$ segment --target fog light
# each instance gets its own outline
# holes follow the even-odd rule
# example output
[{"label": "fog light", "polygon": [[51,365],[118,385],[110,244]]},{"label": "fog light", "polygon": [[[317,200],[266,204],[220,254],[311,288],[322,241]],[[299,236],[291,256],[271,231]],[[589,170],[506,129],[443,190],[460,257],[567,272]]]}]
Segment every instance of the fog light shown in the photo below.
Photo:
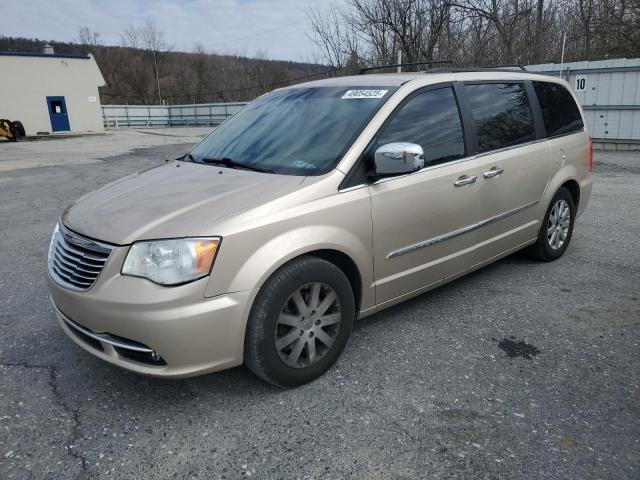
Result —
[{"label": "fog light", "polygon": [[156,362],[160,360],[160,355],[155,350],[151,352],[151,356],[154,362],[155,360]]}]

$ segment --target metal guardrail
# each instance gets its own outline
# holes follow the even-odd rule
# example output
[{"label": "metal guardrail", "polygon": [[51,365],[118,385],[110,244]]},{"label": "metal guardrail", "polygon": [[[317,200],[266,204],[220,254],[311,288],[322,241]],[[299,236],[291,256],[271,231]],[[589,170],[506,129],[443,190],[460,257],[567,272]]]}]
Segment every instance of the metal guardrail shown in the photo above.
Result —
[{"label": "metal guardrail", "polygon": [[245,102],[194,104],[165,106],[157,105],[132,106],[118,105],[102,105],[103,124],[105,128],[135,127],[170,126],[180,126],[217,125],[236,113],[245,106]]}]

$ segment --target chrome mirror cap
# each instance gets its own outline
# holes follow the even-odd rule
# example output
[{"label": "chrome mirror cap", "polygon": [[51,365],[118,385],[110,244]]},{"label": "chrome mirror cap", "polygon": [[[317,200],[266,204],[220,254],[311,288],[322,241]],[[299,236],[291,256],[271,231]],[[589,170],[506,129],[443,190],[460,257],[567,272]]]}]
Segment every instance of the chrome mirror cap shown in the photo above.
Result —
[{"label": "chrome mirror cap", "polygon": [[375,174],[380,175],[387,175],[409,173],[416,171],[424,167],[424,163],[423,150],[421,146],[413,143],[398,142],[386,144],[378,148],[375,152],[374,160],[375,168]]}]

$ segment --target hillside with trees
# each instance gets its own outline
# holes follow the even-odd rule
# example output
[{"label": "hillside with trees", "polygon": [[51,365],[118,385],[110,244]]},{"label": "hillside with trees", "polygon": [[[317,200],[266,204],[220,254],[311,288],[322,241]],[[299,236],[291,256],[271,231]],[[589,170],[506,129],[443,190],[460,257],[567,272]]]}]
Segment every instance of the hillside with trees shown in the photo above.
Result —
[{"label": "hillside with trees", "polygon": [[640,57],[640,0],[349,0],[341,7],[307,10],[309,37],[317,47],[319,63],[302,63],[271,60],[261,53],[252,58],[236,53],[224,54],[208,51],[204,43],[197,43],[190,52],[175,52],[153,22],[138,27],[130,26],[122,30],[120,46],[107,46],[102,43],[100,33],[83,26],[79,28],[76,43],[65,43],[32,39],[0,37],[0,50],[41,51],[43,43],[53,43],[58,53],[93,53],[107,83],[100,91],[102,104],[175,104],[250,100],[274,88],[310,79],[357,73],[362,68],[396,63],[400,53],[403,62],[447,61],[456,67],[507,64],[530,64],[551,62],[587,60]]},{"label": "hillside with trees", "polygon": [[164,41],[163,36],[151,22],[140,29],[130,27],[123,31],[121,46],[108,46],[101,44],[100,35],[83,26],[79,30],[78,40],[73,43],[56,42],[50,40],[0,37],[0,51],[41,52],[44,44],[53,44],[56,53],[77,54],[93,53],[107,84],[100,90],[102,104],[173,104],[242,101],[250,100],[279,86],[287,85],[301,77],[314,76],[328,69],[324,66],[315,64],[270,60],[260,54],[252,58],[239,54],[217,54],[209,52],[200,44],[195,45],[192,52],[172,51]]}]

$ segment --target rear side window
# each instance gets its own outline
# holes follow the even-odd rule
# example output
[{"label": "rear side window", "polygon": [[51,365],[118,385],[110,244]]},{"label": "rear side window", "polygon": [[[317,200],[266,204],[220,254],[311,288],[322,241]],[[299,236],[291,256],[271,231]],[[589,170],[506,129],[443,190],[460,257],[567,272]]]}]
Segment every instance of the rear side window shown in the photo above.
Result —
[{"label": "rear side window", "polygon": [[569,91],[562,85],[551,83],[534,81],[533,84],[540,106],[547,136],[555,136],[582,130],[584,126],[579,109]]},{"label": "rear side window", "polygon": [[529,101],[523,83],[489,83],[485,84],[469,84],[464,87],[473,114],[479,142],[479,153],[507,147],[530,141],[535,139],[535,130],[533,116]]},{"label": "rear side window", "polygon": [[420,145],[424,149],[425,166],[438,164],[462,157],[465,153],[462,127],[456,99],[451,88],[446,87],[418,94],[407,101],[384,129],[376,142],[375,149],[385,144],[397,142],[408,142]]}]

